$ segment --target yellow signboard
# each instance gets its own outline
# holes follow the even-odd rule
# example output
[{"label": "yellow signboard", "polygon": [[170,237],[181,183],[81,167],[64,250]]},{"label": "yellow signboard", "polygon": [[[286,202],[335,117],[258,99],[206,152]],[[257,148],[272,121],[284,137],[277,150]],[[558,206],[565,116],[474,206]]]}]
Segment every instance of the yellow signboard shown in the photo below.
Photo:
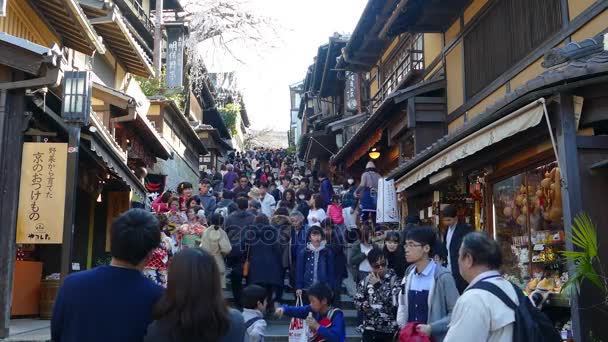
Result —
[{"label": "yellow signboard", "polygon": [[16,242],[20,244],[62,244],[65,203],[67,156],[67,143],[24,143],[22,160],[19,203],[17,223]]}]

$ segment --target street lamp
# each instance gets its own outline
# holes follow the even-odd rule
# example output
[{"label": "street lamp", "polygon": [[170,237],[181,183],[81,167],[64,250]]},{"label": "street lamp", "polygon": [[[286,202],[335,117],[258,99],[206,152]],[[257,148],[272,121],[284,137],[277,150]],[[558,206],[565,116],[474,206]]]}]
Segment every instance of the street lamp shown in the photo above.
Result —
[{"label": "street lamp", "polygon": [[74,227],[77,185],[78,183],[78,167],[80,134],[81,128],[89,124],[91,110],[92,84],[90,71],[66,71],[64,74],[62,114],[62,118],[66,123],[69,139],[68,148],[66,186],[65,209],[65,214],[63,230],[63,238],[61,264],[61,281],[70,273],[71,267],[72,241]]},{"label": "street lamp", "polygon": [[374,160],[378,159],[380,157],[381,153],[374,147],[368,154],[371,159]]},{"label": "street lamp", "polygon": [[64,75],[63,99],[62,116],[65,122],[70,123],[79,123],[84,126],[89,124],[91,108],[91,101],[92,85],[89,71],[67,71]]}]

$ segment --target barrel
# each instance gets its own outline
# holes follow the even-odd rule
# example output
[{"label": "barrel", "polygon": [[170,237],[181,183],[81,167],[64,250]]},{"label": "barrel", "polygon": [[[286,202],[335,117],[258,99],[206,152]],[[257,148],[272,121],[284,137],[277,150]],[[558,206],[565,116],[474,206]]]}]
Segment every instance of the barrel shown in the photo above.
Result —
[{"label": "barrel", "polygon": [[55,301],[60,285],[60,280],[42,280],[40,290],[40,319],[51,319],[53,308]]}]

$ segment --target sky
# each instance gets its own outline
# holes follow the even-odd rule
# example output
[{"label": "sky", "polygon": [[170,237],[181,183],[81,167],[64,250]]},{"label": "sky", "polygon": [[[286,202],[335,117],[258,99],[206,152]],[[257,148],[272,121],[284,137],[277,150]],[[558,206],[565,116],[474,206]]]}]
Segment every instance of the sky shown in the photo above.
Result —
[{"label": "sky", "polygon": [[334,32],[349,33],[353,31],[368,0],[249,0],[248,4],[255,12],[274,19],[279,37],[272,39],[274,47],[260,48],[252,48],[238,44],[230,49],[245,63],[237,62],[229,56],[207,48],[205,55],[205,63],[210,71],[215,72],[237,71],[238,84],[243,93],[248,114],[253,129],[269,129],[283,131],[289,130],[290,108],[289,85],[302,81],[305,76],[308,67],[313,61],[319,46],[328,43],[329,38]]}]

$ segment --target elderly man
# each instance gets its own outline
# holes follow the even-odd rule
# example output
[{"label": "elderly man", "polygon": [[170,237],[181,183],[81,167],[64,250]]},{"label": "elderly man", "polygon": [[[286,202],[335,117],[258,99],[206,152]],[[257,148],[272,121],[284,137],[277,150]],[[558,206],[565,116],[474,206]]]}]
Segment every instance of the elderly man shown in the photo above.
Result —
[{"label": "elderly man", "polygon": [[238,176],[236,172],[234,172],[234,167],[232,164],[228,164],[227,167],[227,172],[224,176],[223,179],[224,189],[227,190],[233,190],[235,186],[234,184],[235,182],[238,178]]},{"label": "elderly man", "polygon": [[451,320],[444,342],[458,342],[462,341],[475,342],[511,342],[513,338],[513,332],[515,320],[514,311],[510,308],[498,297],[488,291],[478,288],[478,283],[486,282],[497,287],[515,303],[519,303],[519,297],[515,288],[509,281],[504,279],[499,272],[502,262],[501,249],[497,242],[480,232],[475,232],[464,236],[459,252],[458,262],[460,274],[470,284],[457,302],[452,313]]}]

